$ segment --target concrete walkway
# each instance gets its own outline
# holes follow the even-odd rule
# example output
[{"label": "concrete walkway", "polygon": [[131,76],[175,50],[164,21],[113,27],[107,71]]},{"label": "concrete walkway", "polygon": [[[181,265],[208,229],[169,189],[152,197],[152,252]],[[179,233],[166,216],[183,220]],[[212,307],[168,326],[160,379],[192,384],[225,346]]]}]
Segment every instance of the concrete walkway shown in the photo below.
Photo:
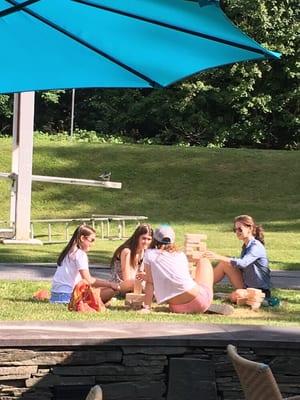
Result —
[{"label": "concrete walkway", "polygon": [[[51,280],[56,269],[56,265],[52,263],[30,263],[26,264],[18,263],[0,263],[0,280],[16,280],[20,279],[29,280]],[[274,288],[283,288],[296,289],[300,290],[300,271],[272,271],[272,282]],[[92,275],[103,279],[110,279],[110,269],[108,265],[100,264],[95,265],[91,265],[90,270]],[[227,283],[225,279],[223,283]]]}]

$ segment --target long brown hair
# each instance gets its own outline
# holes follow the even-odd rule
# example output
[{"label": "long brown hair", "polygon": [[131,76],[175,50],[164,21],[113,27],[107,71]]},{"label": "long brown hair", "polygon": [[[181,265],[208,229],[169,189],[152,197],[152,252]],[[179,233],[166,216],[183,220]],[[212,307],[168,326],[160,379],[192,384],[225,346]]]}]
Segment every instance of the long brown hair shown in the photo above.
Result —
[{"label": "long brown hair", "polygon": [[263,244],[265,244],[264,239],[264,231],[261,225],[257,225],[253,218],[251,216],[247,215],[241,215],[236,217],[235,216],[234,223],[239,222],[244,225],[252,228],[252,235]]},{"label": "long brown hair", "polygon": [[81,236],[89,237],[91,235],[96,233],[95,229],[87,225],[83,224],[82,224],[77,227],[72,236],[70,240],[66,246],[62,251],[59,256],[57,260],[57,266],[61,266],[62,263],[67,254],[74,251],[76,247],[80,249],[80,240]]},{"label": "long brown hair", "polygon": [[119,258],[121,253],[123,249],[128,248],[129,248],[131,252],[130,257],[130,262],[133,267],[136,267],[136,257],[139,240],[140,236],[147,234],[153,237],[153,230],[149,224],[140,224],[135,230],[131,237],[130,237],[121,245],[116,249],[111,260],[111,268],[114,264],[117,258]]}]

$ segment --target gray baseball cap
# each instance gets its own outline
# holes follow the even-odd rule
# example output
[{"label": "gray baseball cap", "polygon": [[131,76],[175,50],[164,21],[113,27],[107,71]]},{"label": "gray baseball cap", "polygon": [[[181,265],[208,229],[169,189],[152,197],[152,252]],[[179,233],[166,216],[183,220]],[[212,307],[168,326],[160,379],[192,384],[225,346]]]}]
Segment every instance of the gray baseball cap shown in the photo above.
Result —
[{"label": "gray baseball cap", "polygon": [[153,236],[156,241],[163,244],[170,244],[175,242],[175,233],[173,229],[172,229],[170,225],[160,225],[155,231]]}]

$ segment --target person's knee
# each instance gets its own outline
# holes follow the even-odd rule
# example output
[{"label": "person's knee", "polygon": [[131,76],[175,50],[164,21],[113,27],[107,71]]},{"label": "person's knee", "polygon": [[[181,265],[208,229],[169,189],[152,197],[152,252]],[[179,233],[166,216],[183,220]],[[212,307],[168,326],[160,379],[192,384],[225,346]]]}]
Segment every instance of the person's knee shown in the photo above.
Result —
[{"label": "person's knee", "polygon": [[198,267],[205,267],[212,268],[212,266],[211,261],[207,258],[202,257],[202,258],[199,259],[196,265]]}]

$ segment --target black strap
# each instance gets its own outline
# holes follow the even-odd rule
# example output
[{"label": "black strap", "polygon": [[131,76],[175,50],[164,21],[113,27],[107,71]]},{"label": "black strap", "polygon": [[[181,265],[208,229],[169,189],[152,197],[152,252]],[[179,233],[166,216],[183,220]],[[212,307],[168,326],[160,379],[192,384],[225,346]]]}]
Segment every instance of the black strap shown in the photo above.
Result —
[{"label": "black strap", "polygon": [[8,8],[0,12],[0,17],[2,17],[11,14],[20,10],[21,10],[27,6],[37,2],[41,0],[28,0],[24,2],[14,6]]}]

